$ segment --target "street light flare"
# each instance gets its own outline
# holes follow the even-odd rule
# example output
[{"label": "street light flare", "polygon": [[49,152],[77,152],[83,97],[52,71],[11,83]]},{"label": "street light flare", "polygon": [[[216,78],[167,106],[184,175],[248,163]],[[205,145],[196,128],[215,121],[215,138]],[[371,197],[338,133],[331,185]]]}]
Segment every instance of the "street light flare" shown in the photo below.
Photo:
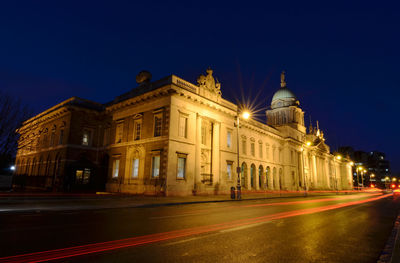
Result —
[{"label": "street light flare", "polygon": [[245,110],[242,114],[242,117],[245,119],[249,119],[250,115],[250,112],[246,111]]}]

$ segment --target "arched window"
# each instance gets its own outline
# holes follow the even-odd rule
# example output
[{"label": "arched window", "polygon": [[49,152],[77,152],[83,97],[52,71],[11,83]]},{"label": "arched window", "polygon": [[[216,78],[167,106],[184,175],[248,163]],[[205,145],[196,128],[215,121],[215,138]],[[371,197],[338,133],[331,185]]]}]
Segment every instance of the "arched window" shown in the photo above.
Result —
[{"label": "arched window", "polygon": [[259,167],[259,178],[258,176],[259,187],[260,189],[263,188],[264,183],[263,176],[263,167],[261,164]]},{"label": "arched window", "polygon": [[256,173],[255,175],[256,171],[256,168],[254,164],[252,164],[251,167],[250,173],[251,179],[250,177],[251,181],[250,179],[251,188],[254,188],[255,187]]},{"label": "arched window", "polygon": [[269,173],[271,173],[270,168],[268,165],[266,168],[266,188],[268,188],[268,187],[273,185],[269,182],[272,182],[271,174]]}]

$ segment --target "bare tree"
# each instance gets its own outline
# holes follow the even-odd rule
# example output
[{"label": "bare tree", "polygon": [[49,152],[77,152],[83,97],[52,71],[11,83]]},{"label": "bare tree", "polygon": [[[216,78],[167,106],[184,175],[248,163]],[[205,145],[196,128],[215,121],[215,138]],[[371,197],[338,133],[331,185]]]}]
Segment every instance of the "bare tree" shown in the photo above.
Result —
[{"label": "bare tree", "polygon": [[23,121],[27,119],[31,116],[31,111],[28,106],[24,105],[21,100],[10,95],[4,92],[0,91],[0,168],[4,168],[10,164],[13,160],[15,156],[17,148],[18,135],[15,130],[20,127]]}]

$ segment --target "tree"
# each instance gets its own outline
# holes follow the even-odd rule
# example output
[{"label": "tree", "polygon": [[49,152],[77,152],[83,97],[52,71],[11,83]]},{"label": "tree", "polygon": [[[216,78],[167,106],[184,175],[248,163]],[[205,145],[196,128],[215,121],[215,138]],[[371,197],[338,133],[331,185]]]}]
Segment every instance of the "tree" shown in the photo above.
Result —
[{"label": "tree", "polygon": [[32,114],[32,112],[28,106],[23,104],[20,99],[14,97],[4,92],[0,91],[0,169],[3,170],[8,168],[14,161],[17,149],[18,135],[16,129],[20,127],[23,121],[29,118]]}]

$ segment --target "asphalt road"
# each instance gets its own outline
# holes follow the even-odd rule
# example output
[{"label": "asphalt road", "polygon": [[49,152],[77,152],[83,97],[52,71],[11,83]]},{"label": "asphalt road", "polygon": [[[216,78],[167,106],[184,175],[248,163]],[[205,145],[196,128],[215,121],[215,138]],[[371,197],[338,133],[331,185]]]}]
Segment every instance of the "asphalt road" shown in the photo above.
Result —
[{"label": "asphalt road", "polygon": [[[266,200],[167,206],[144,208],[122,208],[79,211],[63,211],[32,213],[0,213],[0,262],[6,261],[4,257],[18,255],[7,259],[13,262],[52,259],[58,258],[58,262],[259,262],[376,262],[389,236],[396,218],[400,210],[400,199],[395,196],[368,195],[364,194]],[[40,254],[34,252],[48,251]]]}]

